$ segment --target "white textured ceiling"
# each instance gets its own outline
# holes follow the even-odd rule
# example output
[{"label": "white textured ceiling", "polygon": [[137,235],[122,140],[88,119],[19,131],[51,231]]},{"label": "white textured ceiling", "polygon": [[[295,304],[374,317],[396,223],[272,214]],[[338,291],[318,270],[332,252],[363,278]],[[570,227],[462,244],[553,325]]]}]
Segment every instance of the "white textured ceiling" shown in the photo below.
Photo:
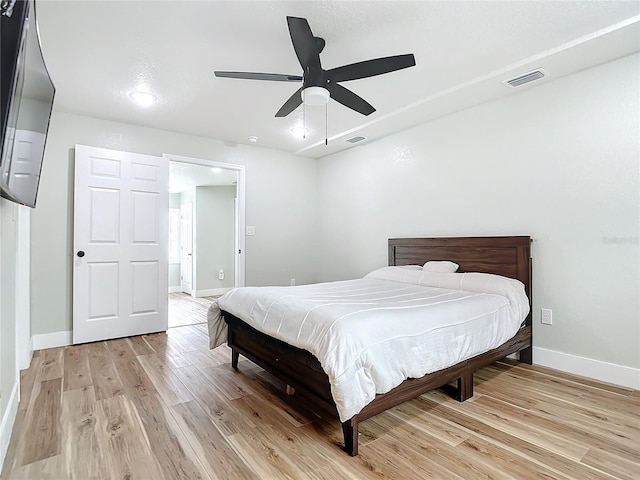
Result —
[{"label": "white textured ceiling", "polygon": [[233,186],[237,185],[237,172],[234,170],[176,161],[170,161],[169,168],[169,193],[179,193],[196,186]]},{"label": "white textured ceiling", "polygon": [[[482,102],[519,91],[501,82],[536,68],[544,68],[549,74],[545,82],[640,50],[640,2],[634,1],[312,1],[77,1],[37,0],[38,19],[45,60],[57,89],[55,110],[218,139],[228,142],[250,144],[248,136],[258,136],[256,145],[318,158],[353,146],[344,140],[360,135],[370,140]],[[284,119],[273,116],[300,84],[294,83],[215,78],[213,70],[249,71],[301,75],[301,70],[292,47],[285,16],[306,17],[314,34],[327,42],[320,58],[325,69],[383,56],[414,53],[417,66],[377,77],[342,83],[378,109],[367,118],[331,100],[328,106],[329,145],[325,147],[325,107],[306,107],[305,120],[310,132],[305,139],[293,138],[288,129],[303,123],[302,106]],[[144,109],[134,105],[128,94],[135,89],[147,89],[158,96],[158,103]],[[536,83],[521,88],[534,88]]]}]

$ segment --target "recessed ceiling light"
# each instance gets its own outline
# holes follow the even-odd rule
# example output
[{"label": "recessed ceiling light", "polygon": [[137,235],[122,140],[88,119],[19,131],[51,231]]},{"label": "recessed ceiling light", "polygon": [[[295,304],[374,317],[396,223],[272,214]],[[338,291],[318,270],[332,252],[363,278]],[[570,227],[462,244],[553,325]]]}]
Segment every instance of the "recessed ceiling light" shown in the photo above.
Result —
[{"label": "recessed ceiling light", "polygon": [[290,129],[290,133],[294,136],[298,138],[306,138],[306,136],[309,132],[309,130],[301,126],[297,126]]},{"label": "recessed ceiling light", "polygon": [[130,96],[139,106],[146,107],[150,106],[155,103],[157,99],[155,95],[149,92],[143,91],[135,91],[131,93],[130,92]]},{"label": "recessed ceiling light", "polygon": [[248,141],[253,143],[257,143],[258,139],[258,137],[256,136],[248,136],[247,139]]}]

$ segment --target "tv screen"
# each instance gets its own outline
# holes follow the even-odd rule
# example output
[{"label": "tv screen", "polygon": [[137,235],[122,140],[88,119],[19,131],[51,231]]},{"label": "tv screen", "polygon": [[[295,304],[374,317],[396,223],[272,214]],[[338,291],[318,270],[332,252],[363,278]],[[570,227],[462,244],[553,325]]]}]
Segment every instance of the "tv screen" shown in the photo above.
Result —
[{"label": "tv screen", "polygon": [[0,152],[4,150],[5,136],[7,132],[7,125],[15,125],[17,118],[17,108],[13,108],[11,118],[9,112],[12,104],[11,100],[15,89],[19,55],[23,41],[23,28],[27,12],[26,3],[19,2],[12,5],[1,2],[0,7],[0,112],[2,122],[0,132]]},{"label": "tv screen", "polygon": [[[36,19],[35,1],[17,1],[13,6],[12,16],[2,14],[2,44],[0,48],[2,59],[2,83],[11,82],[6,100],[3,93],[3,102],[2,151],[0,159],[0,194],[5,198],[31,207],[35,207],[46,138],[55,90],[47,71],[41,51]],[[5,65],[10,65],[13,58],[12,68],[5,69]]]}]

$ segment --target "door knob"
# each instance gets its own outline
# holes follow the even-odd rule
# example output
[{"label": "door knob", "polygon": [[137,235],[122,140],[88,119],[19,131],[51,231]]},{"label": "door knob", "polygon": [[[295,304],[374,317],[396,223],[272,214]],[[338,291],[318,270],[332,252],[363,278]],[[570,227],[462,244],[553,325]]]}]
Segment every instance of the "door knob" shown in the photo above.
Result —
[{"label": "door knob", "polygon": [[85,256],[85,252],[83,251],[78,251],[77,254],[77,256],[81,258]]}]

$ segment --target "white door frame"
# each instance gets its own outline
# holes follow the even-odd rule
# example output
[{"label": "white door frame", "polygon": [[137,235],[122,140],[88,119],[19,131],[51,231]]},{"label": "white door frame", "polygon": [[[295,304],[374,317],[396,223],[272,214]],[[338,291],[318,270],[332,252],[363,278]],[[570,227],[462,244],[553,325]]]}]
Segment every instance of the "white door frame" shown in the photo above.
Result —
[{"label": "white door frame", "polygon": [[235,273],[235,287],[241,287],[245,285],[245,238],[244,234],[245,228],[245,166],[217,161],[183,156],[172,154],[163,154],[163,157],[169,161],[186,163],[211,167],[216,167],[224,169],[237,171],[237,205],[236,222],[237,230],[236,234],[237,244],[237,248],[234,253],[235,259],[235,263],[238,267]]},{"label": "white door frame", "polygon": [[[181,292],[186,293],[195,297],[195,271],[196,257],[195,259],[196,250],[194,247],[195,243],[194,226],[194,204],[191,202],[180,205],[180,286]],[[189,272],[188,282],[184,282],[185,276],[185,271]],[[189,223],[185,222],[185,213],[189,213]],[[189,259],[185,259],[184,250],[191,250],[187,255]],[[188,231],[187,239],[184,238],[185,231]],[[185,230],[185,225],[189,225],[189,230]],[[184,264],[188,261],[187,265]],[[190,240],[188,242],[184,240]]]}]

